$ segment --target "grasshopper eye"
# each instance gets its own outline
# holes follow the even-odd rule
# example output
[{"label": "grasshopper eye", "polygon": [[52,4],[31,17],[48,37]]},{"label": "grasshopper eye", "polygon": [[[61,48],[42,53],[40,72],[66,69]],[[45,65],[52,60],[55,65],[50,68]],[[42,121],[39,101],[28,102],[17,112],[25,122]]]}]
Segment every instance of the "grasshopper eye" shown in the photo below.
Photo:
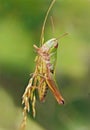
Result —
[{"label": "grasshopper eye", "polygon": [[54,47],[54,48],[58,48],[58,42],[55,42]]}]

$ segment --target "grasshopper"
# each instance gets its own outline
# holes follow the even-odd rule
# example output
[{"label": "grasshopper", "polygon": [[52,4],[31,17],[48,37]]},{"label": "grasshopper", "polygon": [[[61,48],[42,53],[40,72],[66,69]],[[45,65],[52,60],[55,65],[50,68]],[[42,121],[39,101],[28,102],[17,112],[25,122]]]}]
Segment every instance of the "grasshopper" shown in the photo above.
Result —
[{"label": "grasshopper", "polygon": [[[35,59],[36,65],[35,70],[31,77],[24,93],[22,99],[22,103],[24,104],[24,108],[23,113],[24,117],[23,119],[22,126],[24,127],[26,123],[27,114],[30,110],[32,108],[33,117],[35,117],[36,113],[35,107],[36,99],[36,91],[38,92],[38,96],[40,101],[43,102],[47,93],[47,89],[50,89],[54,96],[56,100],[59,104],[64,104],[64,100],[61,94],[57,88],[57,84],[55,78],[55,69],[57,56],[58,42],[57,38],[53,38],[49,40],[44,43],[44,33],[46,21],[49,13],[52,7],[56,0],[53,0],[50,5],[45,17],[44,22],[42,28],[40,41],[41,45],[41,47],[36,47],[38,46],[34,45],[34,49],[36,50],[37,55]],[[66,35],[65,33],[64,35]]]}]

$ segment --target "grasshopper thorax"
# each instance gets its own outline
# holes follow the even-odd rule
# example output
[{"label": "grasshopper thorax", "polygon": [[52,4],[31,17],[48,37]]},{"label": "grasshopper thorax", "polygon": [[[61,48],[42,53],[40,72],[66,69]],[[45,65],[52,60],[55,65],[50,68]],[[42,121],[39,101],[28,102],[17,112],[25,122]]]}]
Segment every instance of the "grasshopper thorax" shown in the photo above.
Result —
[{"label": "grasshopper thorax", "polygon": [[35,45],[34,46],[35,50],[38,51],[40,50],[42,53],[48,53],[56,51],[58,47],[58,42],[56,38],[53,38],[47,41],[39,48]]}]

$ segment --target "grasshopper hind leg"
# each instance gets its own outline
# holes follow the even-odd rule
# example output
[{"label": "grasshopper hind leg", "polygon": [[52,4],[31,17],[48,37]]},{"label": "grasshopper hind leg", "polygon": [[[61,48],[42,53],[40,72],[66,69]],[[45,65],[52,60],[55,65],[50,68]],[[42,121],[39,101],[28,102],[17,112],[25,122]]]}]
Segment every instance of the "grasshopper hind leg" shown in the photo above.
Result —
[{"label": "grasshopper hind leg", "polygon": [[41,77],[41,79],[40,83],[38,87],[38,91],[39,99],[41,102],[45,102],[45,98],[47,94],[48,88],[48,86],[46,82],[44,77]]}]

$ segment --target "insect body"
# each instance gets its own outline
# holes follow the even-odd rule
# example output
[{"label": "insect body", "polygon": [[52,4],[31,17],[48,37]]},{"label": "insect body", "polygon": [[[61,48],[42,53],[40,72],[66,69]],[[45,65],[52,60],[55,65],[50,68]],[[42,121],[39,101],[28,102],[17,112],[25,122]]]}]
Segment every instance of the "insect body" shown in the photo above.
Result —
[{"label": "insect body", "polygon": [[57,84],[55,80],[55,70],[57,55],[57,51],[58,45],[57,38],[55,38],[51,39],[44,43],[44,33],[45,25],[47,18],[48,15],[55,1],[56,0],[53,0],[51,3],[49,8],[46,14],[43,25],[41,35],[41,40],[40,38],[41,43],[41,47],[37,47],[35,44],[34,47],[35,51],[36,49],[37,55],[35,59],[36,64],[34,73],[32,75],[27,86],[22,98],[22,103],[24,104],[24,108],[23,113],[24,117],[21,126],[21,128],[24,128],[26,124],[27,114],[31,109],[32,107],[32,112],[34,118],[36,113],[35,107],[36,99],[36,91],[38,92],[38,96],[40,101],[43,102],[45,99],[47,92],[48,89],[50,89],[55,98],[59,104],[64,104],[64,100],[61,95],[58,89],[57,88]]},{"label": "insect body", "polygon": [[[39,64],[42,66],[40,66],[37,64],[38,71],[40,67],[40,69],[42,72],[39,74],[42,75],[46,84],[46,86],[48,86],[54,95],[58,103],[64,104],[64,100],[61,95],[59,91],[57,89],[57,85],[54,77],[55,75],[55,69],[56,61],[57,53],[58,43],[56,39],[57,38],[52,38],[54,39],[51,39],[45,43],[44,44],[41,48],[38,48],[35,44],[34,47],[36,50],[38,54],[40,59],[41,59],[42,63],[43,64]],[[43,73],[43,69],[44,71],[45,69],[45,73]],[[46,91],[43,91],[43,93],[46,93]],[[42,86],[41,89],[43,86],[42,84]],[[44,87],[45,89],[45,86]]]}]

